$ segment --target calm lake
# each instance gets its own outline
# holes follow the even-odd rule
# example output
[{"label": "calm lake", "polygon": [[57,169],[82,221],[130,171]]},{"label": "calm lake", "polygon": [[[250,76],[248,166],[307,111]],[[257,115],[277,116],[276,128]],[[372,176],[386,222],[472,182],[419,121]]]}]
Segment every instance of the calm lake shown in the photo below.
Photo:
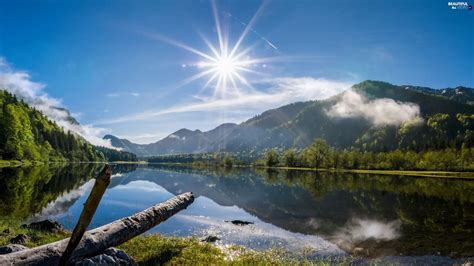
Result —
[{"label": "calm lake", "polygon": [[[256,249],[279,247],[309,256],[326,255],[340,255],[356,251],[362,257],[439,255],[457,258],[474,256],[474,182],[468,180],[433,178],[312,172],[308,171],[274,171],[243,169],[210,169],[198,170],[189,168],[154,165],[113,165],[113,179],[102,200],[91,225],[93,228],[135,213],[180,193],[191,191],[195,194],[197,200],[187,209],[150,231],[168,235],[204,237],[214,235],[220,237],[219,244],[237,244]],[[68,230],[73,228],[94,182],[93,178],[101,169],[101,164],[70,164],[42,166],[27,168],[0,168],[0,215],[5,219],[11,217],[28,221],[50,218],[61,222]],[[245,226],[237,226],[225,221],[238,219],[255,223]]]}]

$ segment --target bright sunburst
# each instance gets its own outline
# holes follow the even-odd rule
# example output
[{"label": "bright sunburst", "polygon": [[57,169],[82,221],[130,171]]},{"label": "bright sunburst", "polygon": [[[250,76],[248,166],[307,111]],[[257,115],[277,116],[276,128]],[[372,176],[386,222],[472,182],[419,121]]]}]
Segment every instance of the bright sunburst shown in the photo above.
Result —
[{"label": "bright sunburst", "polygon": [[221,98],[232,95],[238,94],[241,89],[239,85],[245,85],[251,88],[250,84],[242,74],[243,71],[251,72],[250,66],[252,65],[254,60],[249,59],[245,60],[241,59],[245,53],[241,53],[237,55],[228,52],[225,48],[217,52],[214,47],[209,44],[215,56],[205,57],[205,61],[197,62],[197,66],[204,70],[196,75],[199,76],[203,74],[208,77],[209,77],[204,87],[207,88],[212,82],[214,89],[214,97]]},{"label": "bright sunburst", "polygon": [[[268,62],[273,58],[250,58],[249,54],[252,50],[254,46],[241,49],[242,42],[250,31],[256,33],[252,26],[260,13],[263,6],[260,7],[248,24],[240,23],[245,25],[245,29],[232,47],[229,46],[228,40],[222,30],[218,11],[214,0],[212,6],[216,29],[217,33],[218,45],[214,45],[207,39],[201,35],[201,37],[208,47],[210,51],[204,52],[187,45],[165,37],[154,34],[150,36],[186,50],[195,54],[201,57],[202,60],[190,65],[197,66],[200,72],[182,81],[179,86],[183,86],[198,79],[208,78],[203,89],[209,88],[213,89],[212,98],[225,98],[239,96],[244,89],[253,89],[250,83],[245,77],[244,73],[263,74],[252,69],[256,66]],[[274,49],[277,48],[262,36],[258,34],[261,39]]]}]

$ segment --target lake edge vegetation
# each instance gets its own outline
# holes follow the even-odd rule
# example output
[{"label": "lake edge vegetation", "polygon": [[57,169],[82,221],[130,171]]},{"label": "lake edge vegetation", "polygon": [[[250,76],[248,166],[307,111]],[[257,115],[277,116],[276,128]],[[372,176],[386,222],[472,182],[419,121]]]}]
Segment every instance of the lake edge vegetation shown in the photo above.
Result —
[{"label": "lake edge vegetation", "polygon": [[[270,263],[273,265],[286,265],[296,263],[300,265],[328,265],[335,262],[349,261],[349,258],[344,257],[308,259],[292,256],[287,252],[281,249],[272,249],[265,251],[258,251],[235,245],[215,245],[211,243],[204,242],[195,237],[185,237],[165,236],[156,233],[138,236],[117,247],[123,250],[135,260],[140,265],[176,265],[199,264],[226,265],[266,265]],[[28,236],[24,246],[31,248],[61,240],[70,236],[71,231],[65,231],[54,233],[48,232],[22,227],[20,221],[13,219],[0,219],[0,246],[4,246],[9,244],[11,238],[19,234],[24,234]]]},{"label": "lake edge vegetation", "polygon": [[399,171],[417,171],[470,172],[474,171],[474,148],[463,145],[458,149],[454,148],[448,148],[440,150],[429,150],[416,152],[411,150],[396,150],[383,152],[363,151],[354,149],[346,150],[339,150],[328,145],[324,139],[316,139],[313,144],[304,149],[270,149],[257,156],[253,155],[249,156],[244,154],[222,153],[192,154],[171,155],[151,157],[147,161],[151,163],[174,164],[184,164],[196,167],[226,167],[245,166],[275,168],[310,169],[343,170],[368,170]]}]

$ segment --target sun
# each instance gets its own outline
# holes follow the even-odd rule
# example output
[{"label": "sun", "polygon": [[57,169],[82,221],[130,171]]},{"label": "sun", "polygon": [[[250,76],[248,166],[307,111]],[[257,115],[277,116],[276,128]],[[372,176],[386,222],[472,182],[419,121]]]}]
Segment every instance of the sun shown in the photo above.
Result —
[{"label": "sun", "polygon": [[[215,1],[212,1],[212,6],[218,43],[215,45],[202,35],[200,36],[210,50],[207,52],[201,51],[195,48],[168,38],[154,34],[150,34],[150,37],[163,41],[197,55],[202,59],[197,62],[189,64],[182,64],[185,66],[195,66],[199,69],[198,73],[180,82],[179,86],[183,86],[196,80],[207,78],[202,90],[210,88],[213,89],[212,98],[228,98],[242,95],[243,90],[248,89],[254,89],[243,73],[263,74],[255,69],[258,65],[265,69],[267,65],[273,58],[251,58],[249,55],[255,46],[251,46],[244,49],[240,48],[242,43],[249,32],[257,33],[252,27],[261,11],[262,5],[247,25],[240,21],[238,22],[246,26],[235,43],[230,47],[227,36],[230,34],[223,34],[219,14]],[[259,34],[256,35],[275,50],[277,48],[265,38]]]},{"label": "sun", "polygon": [[225,55],[221,57],[220,57],[214,65],[216,71],[218,71],[220,76],[234,75],[236,73],[239,62],[231,58],[226,55]]},{"label": "sun", "polygon": [[[242,72],[253,72],[250,68],[252,60],[250,59],[241,59],[245,53],[240,53],[234,56],[235,52],[227,52],[226,46],[224,45],[222,50],[218,51],[209,43],[210,50],[214,52],[214,56],[204,57],[205,61],[201,61],[196,65],[203,70],[194,77],[201,77],[201,75],[207,76],[209,77],[204,87],[206,88],[213,84],[214,94],[213,92],[213,97],[218,98],[223,98],[225,97],[239,95],[243,84],[247,87],[251,87],[250,83],[247,81]],[[231,51],[237,51],[237,49],[233,50]]]},{"label": "sun", "polygon": [[212,76],[211,79],[215,79],[223,81],[229,79],[234,79],[240,76],[239,72],[245,70],[246,70],[246,62],[238,59],[238,58],[231,56],[227,54],[222,54],[206,61],[202,61],[197,63],[198,67],[204,70],[204,74],[208,72]]}]

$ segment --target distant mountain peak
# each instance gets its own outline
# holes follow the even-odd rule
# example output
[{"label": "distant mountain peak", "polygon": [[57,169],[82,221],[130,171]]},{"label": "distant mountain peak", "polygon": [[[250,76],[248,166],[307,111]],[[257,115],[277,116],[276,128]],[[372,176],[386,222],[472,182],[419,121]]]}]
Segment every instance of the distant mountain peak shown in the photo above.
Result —
[{"label": "distant mountain peak", "polygon": [[119,138],[115,136],[110,134],[105,134],[107,135],[104,135],[103,139],[107,139],[105,140],[110,139],[117,139]]},{"label": "distant mountain peak", "polygon": [[230,127],[234,127],[238,125],[234,123],[224,123],[222,124],[217,127],[216,126],[216,130],[218,128],[222,128],[226,127],[224,128]]}]

